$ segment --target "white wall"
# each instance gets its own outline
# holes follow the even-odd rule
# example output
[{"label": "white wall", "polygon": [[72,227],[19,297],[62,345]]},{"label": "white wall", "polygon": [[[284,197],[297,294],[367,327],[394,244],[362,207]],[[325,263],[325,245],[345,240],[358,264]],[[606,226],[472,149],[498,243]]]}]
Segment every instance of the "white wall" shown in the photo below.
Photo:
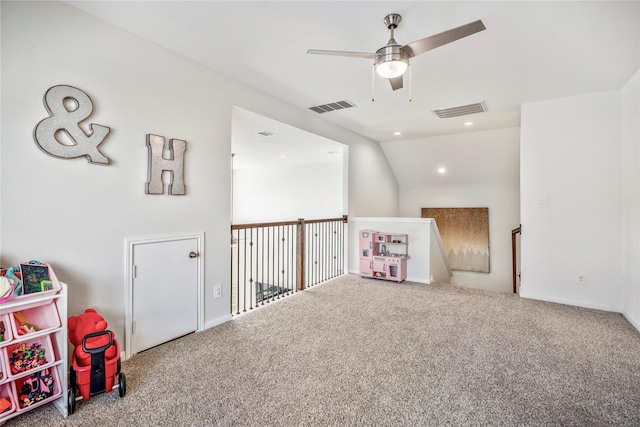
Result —
[{"label": "white wall", "polygon": [[[230,142],[232,109],[235,105],[349,146],[349,214],[393,216],[397,214],[397,185],[379,144],[321,120],[315,113],[295,108],[59,2],[1,2],[2,61],[0,206],[2,245],[0,264],[11,265],[34,258],[53,264],[59,278],[69,284],[69,314],[77,314],[91,305],[104,315],[117,335],[124,336],[124,239],[205,231],[205,320],[209,325],[225,319],[229,313]],[[112,162],[109,166],[90,165],[84,158],[64,160],[52,157],[39,150],[31,137],[36,123],[48,116],[42,102],[46,89],[58,84],[70,84],[86,91],[94,101],[94,114],[87,122],[111,126],[111,134],[101,147]],[[144,135],[151,133],[187,140],[185,170],[186,196],[144,195],[148,158]],[[389,204],[373,204],[368,196],[375,192],[390,200]],[[217,283],[223,284],[223,298],[213,299],[212,286]]]},{"label": "white wall", "polygon": [[622,173],[623,205],[623,262],[622,279],[624,294],[623,314],[640,331],[640,119],[640,72],[639,70],[621,90],[622,104]]},{"label": "white wall", "polygon": [[[500,292],[512,292],[511,230],[520,225],[519,153],[519,128],[507,128],[496,130],[434,137],[415,140],[384,143],[383,148],[395,170],[409,159],[423,165],[424,175],[421,180],[401,180],[399,216],[408,217],[420,217],[422,207],[489,207],[490,273],[454,271],[451,283],[458,285]],[[446,175],[431,178],[439,164],[447,165],[448,171]]]},{"label": "white wall", "polygon": [[264,169],[260,168],[242,169],[234,171],[233,182],[234,192],[233,223],[236,224],[304,219],[338,218],[343,215],[343,164],[339,162],[282,166]]},{"label": "white wall", "polygon": [[[522,266],[521,296],[613,311],[622,311],[622,244],[621,105],[620,90],[526,104],[522,106],[521,168]],[[577,275],[584,275],[587,283],[577,284]]]}]

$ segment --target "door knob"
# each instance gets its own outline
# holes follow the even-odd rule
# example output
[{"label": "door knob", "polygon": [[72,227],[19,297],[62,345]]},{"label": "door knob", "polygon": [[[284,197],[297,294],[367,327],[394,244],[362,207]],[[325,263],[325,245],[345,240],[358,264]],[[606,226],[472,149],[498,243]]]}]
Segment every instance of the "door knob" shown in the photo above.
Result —
[{"label": "door knob", "polygon": [[195,258],[199,256],[199,253],[194,251],[191,251],[189,254],[189,258]]}]

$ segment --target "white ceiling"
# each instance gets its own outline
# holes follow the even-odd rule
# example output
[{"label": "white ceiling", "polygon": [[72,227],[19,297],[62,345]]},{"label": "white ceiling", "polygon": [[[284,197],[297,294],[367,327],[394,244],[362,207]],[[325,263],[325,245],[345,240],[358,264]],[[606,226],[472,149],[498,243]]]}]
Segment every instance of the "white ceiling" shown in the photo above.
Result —
[{"label": "white ceiling", "polygon": [[[409,1],[198,1],[194,2],[170,1],[65,1],[71,5],[303,109],[346,99],[357,107],[322,114],[322,118],[380,142],[519,126],[520,105],[527,102],[618,89],[640,68],[640,3],[636,1],[575,1],[561,2]],[[405,89],[392,91],[387,81],[373,76],[371,60],[306,54],[307,48],[373,52],[386,43],[390,35],[382,19],[391,12],[402,14],[403,19],[395,33],[396,40],[402,45],[478,19],[484,22],[486,30],[415,57],[411,61],[411,86],[405,78]],[[430,110],[485,100],[488,112],[441,120]],[[470,128],[462,125],[468,119],[475,123]]]},{"label": "white ceiling", "polygon": [[[342,162],[344,155],[344,145],[260,115],[238,107],[234,107],[232,115],[232,136],[233,170],[246,169],[267,168],[314,163],[323,163]],[[265,131],[269,135],[262,135]]]}]

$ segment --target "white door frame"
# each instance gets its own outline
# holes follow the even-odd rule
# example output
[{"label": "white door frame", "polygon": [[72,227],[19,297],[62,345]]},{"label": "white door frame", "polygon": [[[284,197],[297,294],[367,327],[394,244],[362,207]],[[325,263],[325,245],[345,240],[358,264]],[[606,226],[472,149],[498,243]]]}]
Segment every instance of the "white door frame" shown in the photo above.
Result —
[{"label": "white door frame", "polygon": [[204,232],[200,232],[195,234],[181,234],[150,237],[145,238],[125,239],[125,352],[124,359],[126,360],[132,356],[132,338],[133,316],[133,300],[132,296],[133,288],[133,255],[135,245],[143,244],[169,242],[179,240],[196,239],[197,243],[197,250],[199,255],[197,261],[197,275],[198,279],[197,290],[197,332],[204,330],[204,277],[203,270],[204,248]]}]

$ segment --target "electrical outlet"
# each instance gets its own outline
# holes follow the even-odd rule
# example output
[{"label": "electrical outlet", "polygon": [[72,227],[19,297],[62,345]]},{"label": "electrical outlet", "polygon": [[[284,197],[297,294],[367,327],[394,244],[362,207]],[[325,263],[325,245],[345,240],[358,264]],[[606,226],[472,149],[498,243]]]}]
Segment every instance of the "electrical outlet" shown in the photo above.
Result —
[{"label": "electrical outlet", "polygon": [[576,276],[576,283],[580,285],[584,285],[586,282],[586,276],[583,274],[581,273]]},{"label": "electrical outlet", "polygon": [[222,293],[221,284],[215,284],[214,287],[214,298],[218,298],[222,297]]}]

